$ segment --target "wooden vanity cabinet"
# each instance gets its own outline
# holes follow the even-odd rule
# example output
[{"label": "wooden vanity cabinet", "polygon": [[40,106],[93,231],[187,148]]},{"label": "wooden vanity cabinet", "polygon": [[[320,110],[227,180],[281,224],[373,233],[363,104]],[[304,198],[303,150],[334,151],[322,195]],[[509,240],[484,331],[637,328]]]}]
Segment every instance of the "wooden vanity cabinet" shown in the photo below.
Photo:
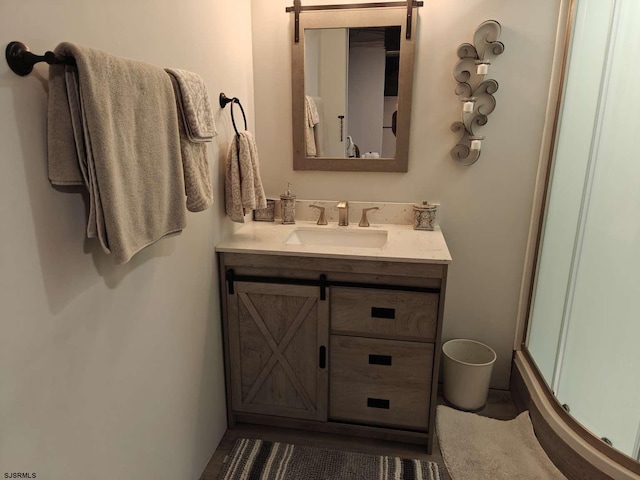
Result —
[{"label": "wooden vanity cabinet", "polygon": [[347,434],[425,444],[430,453],[433,439],[443,311],[447,264],[412,263],[233,253],[219,253],[221,281],[228,416],[231,429],[236,421]]}]

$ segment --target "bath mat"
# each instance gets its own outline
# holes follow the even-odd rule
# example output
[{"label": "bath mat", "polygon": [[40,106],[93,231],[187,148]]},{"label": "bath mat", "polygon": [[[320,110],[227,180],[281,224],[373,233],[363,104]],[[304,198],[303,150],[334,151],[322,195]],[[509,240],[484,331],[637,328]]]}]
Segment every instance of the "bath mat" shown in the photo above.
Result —
[{"label": "bath mat", "polygon": [[218,480],[372,480],[440,480],[438,465],[433,462],[384,456],[379,456],[336,450],[297,446],[289,444],[252,439],[238,439],[223,466]]},{"label": "bath mat", "polygon": [[463,412],[441,405],[437,409],[436,425],[438,438],[445,465],[452,480],[482,479],[501,480],[567,480],[549,459],[536,439],[528,412],[524,412],[514,419],[507,421],[496,420],[471,413]]}]

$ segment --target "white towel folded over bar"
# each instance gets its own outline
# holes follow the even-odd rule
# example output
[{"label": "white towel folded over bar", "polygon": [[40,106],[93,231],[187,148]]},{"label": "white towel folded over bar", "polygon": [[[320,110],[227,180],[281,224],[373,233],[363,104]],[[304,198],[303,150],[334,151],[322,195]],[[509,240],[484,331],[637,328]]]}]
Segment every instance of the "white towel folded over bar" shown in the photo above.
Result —
[{"label": "white towel folded over bar", "polygon": [[[195,140],[192,133],[200,123],[196,114],[185,115],[185,104],[200,105],[202,109],[200,117],[210,117],[211,123],[208,125],[213,125],[213,118],[211,114],[209,102],[204,81],[195,73],[172,69],[166,69],[173,85],[179,117],[178,122],[180,134],[180,145],[184,174],[186,201],[188,211],[197,212],[204,211],[213,204],[213,193],[210,168],[206,142],[212,141],[210,136],[208,141],[201,137]],[[194,80],[196,76],[200,80],[191,82],[191,88],[184,88],[185,78]]]},{"label": "white towel folded over bar", "polygon": [[210,142],[218,134],[215,124],[209,97],[203,78],[196,73],[180,69],[166,68],[167,73],[174,77],[177,82],[177,96],[179,112],[183,120],[188,138],[193,142]]},{"label": "white towel folded over bar", "polygon": [[49,70],[48,143],[49,179],[55,185],[84,185],[88,188],[90,203],[87,236],[98,238],[104,251],[112,255],[116,263],[126,263],[137,252],[167,235],[181,231],[186,224],[184,173],[181,159],[177,109],[171,80],[163,69],[144,63],[119,57],[94,49],[63,42],[55,50],[56,55],[74,57],[77,66],[52,65]]}]

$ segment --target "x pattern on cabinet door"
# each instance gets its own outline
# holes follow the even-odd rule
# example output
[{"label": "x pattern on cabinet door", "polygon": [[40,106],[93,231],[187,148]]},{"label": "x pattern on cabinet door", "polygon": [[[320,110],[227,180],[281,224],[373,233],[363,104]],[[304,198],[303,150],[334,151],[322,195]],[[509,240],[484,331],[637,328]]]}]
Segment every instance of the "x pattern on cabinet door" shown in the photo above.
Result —
[{"label": "x pattern on cabinet door", "polygon": [[230,335],[240,362],[231,366],[236,384],[233,401],[234,410],[311,419],[326,419],[326,372],[319,369],[317,363],[318,348],[327,331],[326,301],[319,302],[317,288],[302,286],[244,283],[239,284],[235,295],[230,295]]}]

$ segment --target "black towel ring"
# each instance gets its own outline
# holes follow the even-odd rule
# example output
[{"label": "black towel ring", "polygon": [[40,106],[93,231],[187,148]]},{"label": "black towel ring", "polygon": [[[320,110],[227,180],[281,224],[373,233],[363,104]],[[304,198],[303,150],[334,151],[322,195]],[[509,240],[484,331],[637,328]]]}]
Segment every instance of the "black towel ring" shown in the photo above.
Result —
[{"label": "black towel ring", "polygon": [[235,120],[234,115],[233,105],[236,104],[239,106],[243,117],[244,125],[244,130],[247,130],[247,121],[245,112],[238,98],[236,97],[231,98],[227,97],[224,93],[220,93],[219,97],[219,101],[221,108],[225,108],[228,103],[231,103],[231,118],[234,130],[238,136],[239,134]]},{"label": "black towel ring", "polygon": [[245,113],[243,108],[240,102],[237,98],[235,98],[231,105],[231,117],[233,126],[236,133],[237,134],[239,133],[237,128],[236,125],[234,117],[233,108],[234,103],[238,104],[240,108],[243,117],[244,125],[244,130],[247,130],[247,122]]}]

